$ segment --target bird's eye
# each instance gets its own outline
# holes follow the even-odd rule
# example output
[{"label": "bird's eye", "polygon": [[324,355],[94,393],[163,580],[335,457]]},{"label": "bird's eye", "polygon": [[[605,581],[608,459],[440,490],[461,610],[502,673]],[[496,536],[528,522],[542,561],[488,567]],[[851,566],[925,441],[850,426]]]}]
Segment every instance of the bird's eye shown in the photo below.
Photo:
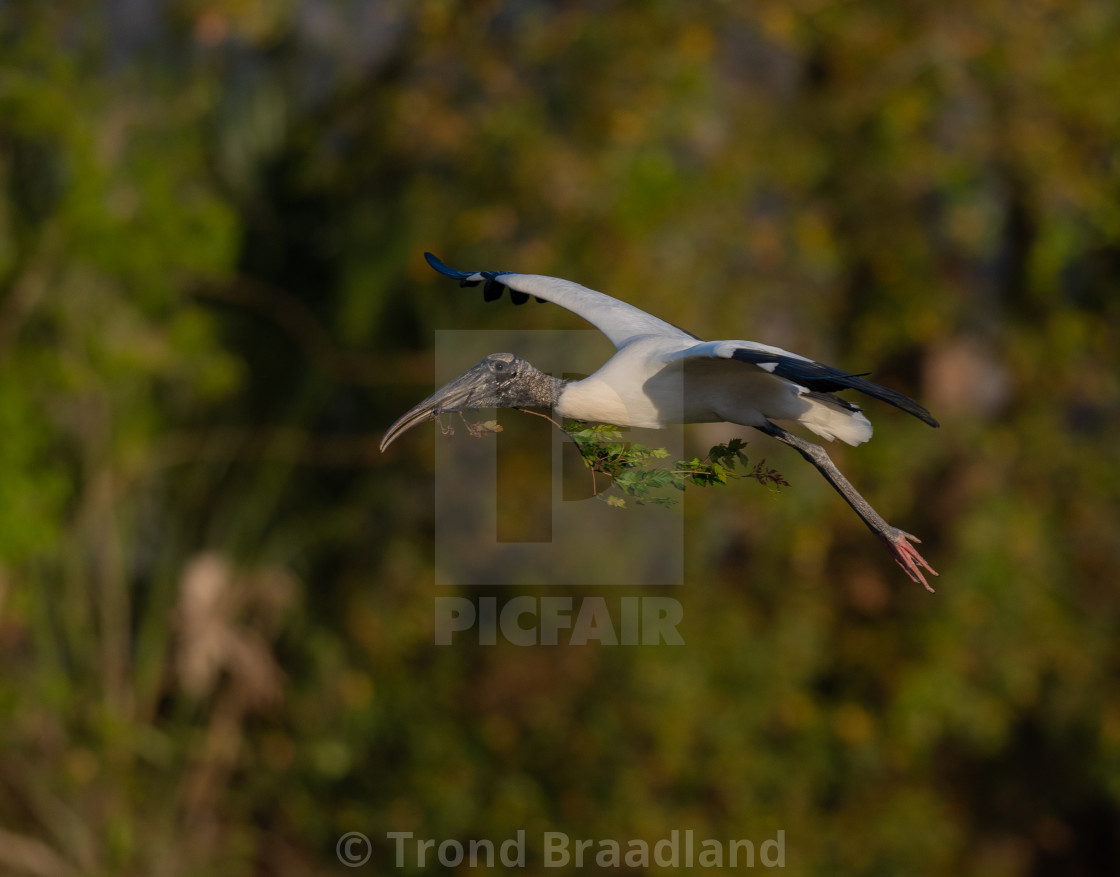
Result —
[{"label": "bird's eye", "polygon": [[501,361],[495,361],[493,366],[496,371],[504,371],[506,367],[506,363]]}]

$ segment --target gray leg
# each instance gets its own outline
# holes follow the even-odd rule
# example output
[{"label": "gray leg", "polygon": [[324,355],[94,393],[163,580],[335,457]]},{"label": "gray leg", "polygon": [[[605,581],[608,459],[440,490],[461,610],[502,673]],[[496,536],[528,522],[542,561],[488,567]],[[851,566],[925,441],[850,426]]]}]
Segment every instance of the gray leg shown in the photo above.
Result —
[{"label": "gray leg", "polygon": [[920,583],[929,591],[933,591],[921,571],[921,567],[936,576],[936,572],[924,559],[911,543],[920,543],[920,539],[888,524],[851,485],[831,460],[823,448],[799,437],[768,421],[766,426],[756,427],[760,431],[794,448],[808,461],[813,464],[861,518],[871,531],[884,542],[895,560],[914,581]]}]

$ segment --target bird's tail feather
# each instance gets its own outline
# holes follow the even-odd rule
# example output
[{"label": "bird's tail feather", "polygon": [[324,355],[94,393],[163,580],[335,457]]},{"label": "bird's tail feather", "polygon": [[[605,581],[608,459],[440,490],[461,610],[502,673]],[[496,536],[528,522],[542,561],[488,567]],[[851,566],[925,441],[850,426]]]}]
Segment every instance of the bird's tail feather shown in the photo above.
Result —
[{"label": "bird's tail feather", "polygon": [[777,420],[773,421],[786,428],[797,425],[808,429],[817,435],[829,441],[837,439],[854,446],[867,441],[873,436],[873,426],[858,407],[844,400],[826,393],[810,392],[799,397],[808,404],[807,409],[798,414],[796,420]]}]

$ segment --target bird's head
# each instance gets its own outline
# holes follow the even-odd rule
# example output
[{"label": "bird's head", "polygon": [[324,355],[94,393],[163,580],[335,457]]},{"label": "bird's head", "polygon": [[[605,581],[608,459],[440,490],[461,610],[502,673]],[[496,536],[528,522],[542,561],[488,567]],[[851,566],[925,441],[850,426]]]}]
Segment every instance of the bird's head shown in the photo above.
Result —
[{"label": "bird's head", "polygon": [[380,445],[382,452],[399,436],[414,426],[436,417],[441,413],[493,408],[550,407],[555,403],[564,382],[538,370],[525,360],[511,353],[495,353],[486,357],[473,367],[448,383],[400,417],[386,432]]}]

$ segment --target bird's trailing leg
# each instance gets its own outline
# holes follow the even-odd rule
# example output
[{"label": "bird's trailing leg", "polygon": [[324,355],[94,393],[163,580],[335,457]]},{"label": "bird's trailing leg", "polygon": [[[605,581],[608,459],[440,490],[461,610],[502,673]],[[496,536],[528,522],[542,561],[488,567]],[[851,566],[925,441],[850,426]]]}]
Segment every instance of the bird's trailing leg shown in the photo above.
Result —
[{"label": "bird's trailing leg", "polygon": [[912,543],[920,543],[920,539],[888,524],[851,485],[831,460],[823,448],[799,437],[768,421],[765,426],[755,427],[764,433],[796,449],[804,458],[815,466],[834,488],[838,491],[874,534],[882,540],[896,561],[913,581],[920,583],[929,591],[933,591],[922,572],[922,568],[935,576],[937,572],[927,563]]}]

